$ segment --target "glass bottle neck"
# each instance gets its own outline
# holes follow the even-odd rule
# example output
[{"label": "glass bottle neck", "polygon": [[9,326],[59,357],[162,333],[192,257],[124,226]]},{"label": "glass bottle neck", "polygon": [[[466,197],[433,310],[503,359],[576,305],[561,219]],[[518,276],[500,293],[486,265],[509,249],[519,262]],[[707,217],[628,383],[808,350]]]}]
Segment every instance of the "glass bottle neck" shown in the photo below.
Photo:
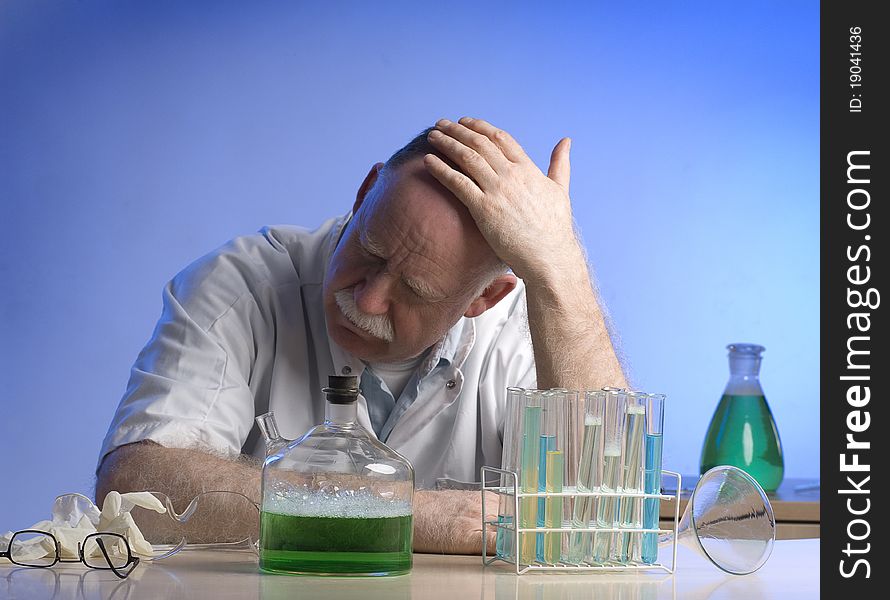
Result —
[{"label": "glass bottle neck", "polygon": [[345,404],[340,404],[329,402],[326,403],[325,425],[339,427],[350,427],[355,425],[357,417],[357,402],[353,401]]},{"label": "glass bottle neck", "polygon": [[761,364],[761,358],[759,355],[743,354],[730,354],[729,359],[730,372],[732,377],[749,377],[758,378]]},{"label": "glass bottle neck", "polygon": [[744,354],[731,352],[729,356],[730,376],[728,384],[724,393],[730,395],[750,395],[763,396],[763,391],[759,379],[759,373],[761,362],[761,358],[759,354]]}]

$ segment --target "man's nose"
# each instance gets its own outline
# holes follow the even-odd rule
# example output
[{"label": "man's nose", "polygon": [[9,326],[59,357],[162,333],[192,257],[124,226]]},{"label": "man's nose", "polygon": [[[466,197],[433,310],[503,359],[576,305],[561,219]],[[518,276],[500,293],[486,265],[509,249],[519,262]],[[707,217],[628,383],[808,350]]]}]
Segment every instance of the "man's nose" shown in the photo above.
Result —
[{"label": "man's nose", "polygon": [[354,288],[354,298],[357,308],[365,314],[376,315],[386,314],[390,307],[392,288],[395,280],[393,276],[385,272],[379,272],[368,276]]}]

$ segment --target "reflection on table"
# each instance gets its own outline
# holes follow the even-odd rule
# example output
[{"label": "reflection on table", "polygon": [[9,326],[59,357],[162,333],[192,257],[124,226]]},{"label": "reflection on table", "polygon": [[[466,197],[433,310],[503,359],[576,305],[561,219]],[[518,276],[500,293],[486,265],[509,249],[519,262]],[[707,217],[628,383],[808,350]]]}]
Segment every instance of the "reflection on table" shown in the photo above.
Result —
[{"label": "reflection on table", "polygon": [[657,571],[647,572],[529,573],[517,577],[506,563],[483,567],[479,556],[414,555],[414,568],[410,575],[390,578],[343,578],[297,577],[262,574],[257,571],[256,556],[248,551],[187,550],[161,562],[140,564],[127,580],[118,580],[113,574],[68,565],[45,569],[23,568],[0,561],[0,598],[43,598],[57,600],[125,600],[192,597],[284,599],[303,598],[360,598],[364,600],[474,599],[515,600],[580,600],[608,598],[627,600],[697,599],[818,598],[819,570],[819,540],[777,541],[771,558],[759,572],[743,577],[725,575],[707,561],[684,547],[678,550],[677,571],[672,575]]}]

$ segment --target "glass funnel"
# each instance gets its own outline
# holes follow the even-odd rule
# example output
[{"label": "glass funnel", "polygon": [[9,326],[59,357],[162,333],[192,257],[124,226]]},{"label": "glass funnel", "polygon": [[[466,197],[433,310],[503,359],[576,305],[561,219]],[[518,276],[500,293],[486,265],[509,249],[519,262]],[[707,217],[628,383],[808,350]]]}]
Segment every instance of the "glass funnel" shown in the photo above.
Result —
[{"label": "glass funnel", "polygon": [[782,448],[777,428],[759,381],[760,359],[765,347],[754,344],[731,344],[727,347],[729,352],[730,378],[708,428],[701,456],[700,469],[701,474],[718,465],[730,465],[740,468],[753,476],[765,491],[776,491],[783,478],[784,468]]},{"label": "glass funnel", "polygon": [[[733,466],[719,466],[708,471],[699,480],[688,502],[677,531],[678,540],[702,554],[717,567],[730,574],[739,575],[749,574],[759,569],[769,558],[775,541],[776,525],[774,514],[768,498],[763,490],[749,474]],[[660,536],[659,544],[665,546],[672,542],[673,533]]]},{"label": "glass funnel", "polygon": [[412,565],[414,471],[408,460],[377,440],[356,422],[357,377],[331,376],[324,391],[327,401],[325,422],[288,444],[269,446],[278,449],[268,456],[263,466],[259,554],[260,569],[267,572],[320,575],[395,575],[409,572]]}]

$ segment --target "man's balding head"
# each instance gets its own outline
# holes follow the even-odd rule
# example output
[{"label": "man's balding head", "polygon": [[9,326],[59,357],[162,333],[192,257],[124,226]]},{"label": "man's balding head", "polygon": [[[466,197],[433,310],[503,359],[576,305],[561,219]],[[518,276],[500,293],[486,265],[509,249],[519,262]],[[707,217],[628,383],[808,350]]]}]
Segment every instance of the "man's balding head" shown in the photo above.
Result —
[{"label": "man's balding head", "polygon": [[429,250],[448,254],[454,258],[453,267],[467,279],[474,279],[476,288],[487,283],[496,276],[506,271],[506,267],[493,252],[476,225],[466,207],[425,169],[422,154],[400,162],[394,167],[385,165],[379,169],[377,177],[364,197],[357,200],[354,206],[354,216],[358,226],[368,229],[371,221],[379,221],[382,228],[399,230],[424,241]]},{"label": "man's balding head", "polygon": [[387,174],[414,159],[422,159],[425,154],[435,154],[444,160],[449,160],[431,145],[428,139],[429,133],[436,128],[430,126],[418,134],[404,146],[395,152],[383,165],[383,175]]},{"label": "man's balding head", "polygon": [[490,248],[464,205],[448,190],[429,174],[423,164],[423,156],[432,151],[423,132],[384,163],[377,163],[368,174],[357,195],[353,219],[347,227],[331,260],[325,280],[324,296],[329,335],[348,351],[365,360],[387,360],[416,356],[440,339],[461,316],[477,316],[495,304],[515,287],[515,276],[503,274],[506,268]]}]

